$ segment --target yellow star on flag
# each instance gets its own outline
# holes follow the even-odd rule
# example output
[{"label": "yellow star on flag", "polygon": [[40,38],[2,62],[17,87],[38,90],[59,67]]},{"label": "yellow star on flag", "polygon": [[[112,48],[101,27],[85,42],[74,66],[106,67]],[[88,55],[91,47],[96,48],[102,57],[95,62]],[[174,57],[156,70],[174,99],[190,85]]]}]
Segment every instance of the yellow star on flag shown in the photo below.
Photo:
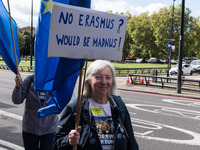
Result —
[{"label": "yellow star on flag", "polygon": [[45,5],[45,9],[43,13],[44,14],[48,12],[52,13],[52,0],[47,1],[49,2],[42,0],[43,4]]}]

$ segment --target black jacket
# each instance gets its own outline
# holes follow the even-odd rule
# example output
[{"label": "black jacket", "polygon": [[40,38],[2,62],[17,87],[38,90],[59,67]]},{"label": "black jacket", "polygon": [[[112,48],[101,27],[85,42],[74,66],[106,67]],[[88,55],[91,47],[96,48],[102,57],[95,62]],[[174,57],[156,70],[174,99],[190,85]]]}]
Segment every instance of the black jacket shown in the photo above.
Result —
[{"label": "black jacket", "polygon": [[[112,97],[110,98],[112,117],[113,117],[114,125],[116,130],[115,131],[114,150],[139,150],[138,145],[133,133],[132,124],[130,118],[130,116],[125,105],[121,99],[120,97],[120,103],[124,105],[123,108],[119,107],[118,108],[119,102],[116,101],[117,100]],[[81,132],[80,135],[80,141],[77,147],[78,150],[102,150],[102,147],[96,131],[91,125],[91,122],[89,112],[89,103],[87,99],[86,98],[83,102],[81,112],[80,120],[80,124],[78,125],[82,126]],[[76,102],[74,103],[72,102],[67,106],[62,114],[55,136],[53,150],[71,150],[74,148],[69,144],[68,139],[68,135],[71,130],[75,128],[76,112]],[[124,119],[120,119],[123,118],[121,114],[124,114]],[[119,138],[119,134],[121,138]],[[119,101],[119,97],[118,100]]]}]

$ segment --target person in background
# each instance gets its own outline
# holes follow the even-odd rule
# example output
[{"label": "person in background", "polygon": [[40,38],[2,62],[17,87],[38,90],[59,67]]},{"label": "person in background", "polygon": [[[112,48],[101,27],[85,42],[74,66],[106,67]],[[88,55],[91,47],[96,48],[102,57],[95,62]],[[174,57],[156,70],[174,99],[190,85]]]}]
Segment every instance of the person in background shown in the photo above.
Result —
[{"label": "person in background", "polygon": [[81,111],[80,122],[79,121],[78,131],[74,130],[75,126],[76,114],[77,96],[73,101],[67,105],[62,114],[54,139],[53,150],[72,150],[74,145],[77,145],[77,149],[86,150],[138,150],[139,148],[138,144],[135,138],[129,113],[124,103],[120,97],[116,95],[116,87],[115,70],[113,66],[110,62],[103,60],[96,60],[89,66],[86,72],[85,82],[84,86],[83,99]]},{"label": "person in background", "polygon": [[22,134],[24,146],[25,150],[51,150],[53,140],[57,126],[58,122],[58,115],[54,114],[41,118],[38,117],[38,109],[39,109],[46,106],[46,104],[47,100],[51,97],[50,93],[46,92],[38,92],[34,90],[34,74],[26,77],[22,83],[20,75],[16,75],[15,81],[16,85],[14,88],[12,95],[12,100],[14,104],[19,104],[23,103],[26,98],[25,104],[22,127]]}]

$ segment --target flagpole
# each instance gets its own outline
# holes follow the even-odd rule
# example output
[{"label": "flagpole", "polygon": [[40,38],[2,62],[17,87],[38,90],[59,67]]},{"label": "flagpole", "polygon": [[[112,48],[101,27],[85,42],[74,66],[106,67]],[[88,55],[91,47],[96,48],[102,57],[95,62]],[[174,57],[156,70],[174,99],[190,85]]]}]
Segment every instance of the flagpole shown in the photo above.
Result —
[{"label": "flagpole", "polygon": [[[85,79],[87,67],[88,61],[88,59],[86,59],[85,69],[84,72],[85,70],[84,75],[83,84],[82,88],[83,86],[82,90],[82,93],[81,94],[83,95],[84,87]],[[81,98],[81,102],[83,100],[83,96]]]},{"label": "flagpole", "polygon": [[[79,74],[79,81],[78,96],[77,104],[76,117],[75,130],[78,131],[78,127],[80,118],[80,114],[81,104],[82,103],[80,98],[81,94],[80,96],[81,90],[82,78],[82,74],[83,70],[82,67]],[[77,145],[74,145],[73,148],[73,150],[77,150]]]},{"label": "flagpole", "polygon": [[9,0],[7,0],[8,6],[9,17],[11,30],[12,37],[13,47],[14,50],[15,60],[16,65],[17,75],[19,75],[18,63],[17,58],[16,49],[14,39],[13,29],[12,25],[11,16],[10,7]]},{"label": "flagpole", "polygon": [[30,64],[32,70],[32,64],[33,50],[33,0],[32,0],[31,7],[31,32],[30,45]]},{"label": "flagpole", "polygon": [[[86,73],[87,67],[87,62],[88,62],[86,58],[85,72],[83,82],[82,90],[81,92],[82,78],[83,69],[81,68],[79,75],[79,82],[78,97],[77,104],[76,117],[75,130],[78,131],[78,127],[80,118],[80,114],[82,105],[83,95],[84,85]],[[73,150],[77,150],[77,144],[73,146]]]}]

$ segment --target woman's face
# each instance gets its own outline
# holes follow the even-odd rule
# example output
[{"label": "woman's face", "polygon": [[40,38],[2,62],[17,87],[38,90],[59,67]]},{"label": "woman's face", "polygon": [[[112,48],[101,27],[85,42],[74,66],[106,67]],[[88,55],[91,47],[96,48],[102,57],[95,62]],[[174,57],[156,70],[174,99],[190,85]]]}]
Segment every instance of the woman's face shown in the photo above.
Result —
[{"label": "woman's face", "polygon": [[90,86],[91,84],[92,94],[94,95],[107,96],[107,95],[110,91],[112,84],[112,73],[109,67],[107,67],[104,69],[99,73],[92,75],[92,77],[89,82]]}]

